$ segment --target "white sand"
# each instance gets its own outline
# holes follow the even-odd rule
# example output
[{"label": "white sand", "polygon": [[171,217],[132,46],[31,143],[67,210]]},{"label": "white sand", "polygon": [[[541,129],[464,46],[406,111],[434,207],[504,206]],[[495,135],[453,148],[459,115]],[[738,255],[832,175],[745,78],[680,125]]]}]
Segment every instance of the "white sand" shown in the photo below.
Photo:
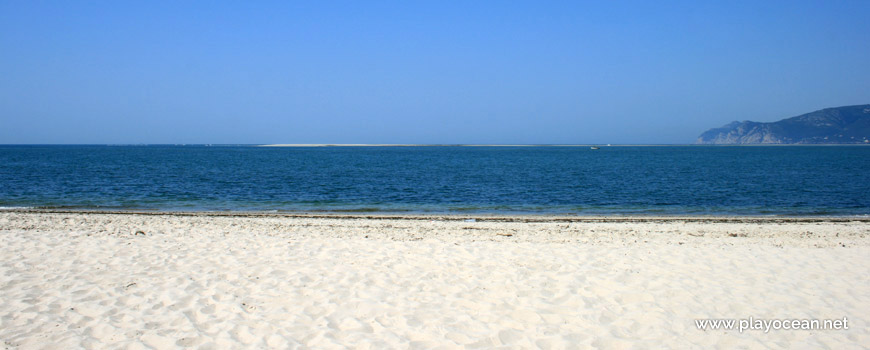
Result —
[{"label": "white sand", "polygon": [[[470,222],[433,219],[363,219],[38,213],[0,212],[0,345],[10,349],[53,348],[258,348],[607,348],[785,348],[840,349],[870,347],[870,222],[770,222],[754,220],[728,223],[670,220],[627,222]],[[702,331],[695,328],[695,318],[819,319],[848,318],[849,330]]]}]

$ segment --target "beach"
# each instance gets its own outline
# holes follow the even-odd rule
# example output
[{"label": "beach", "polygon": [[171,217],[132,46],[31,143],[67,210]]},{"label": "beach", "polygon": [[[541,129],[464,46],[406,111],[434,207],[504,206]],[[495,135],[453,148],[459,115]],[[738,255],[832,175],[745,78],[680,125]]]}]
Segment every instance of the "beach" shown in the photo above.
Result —
[{"label": "beach", "polygon": [[[870,343],[870,217],[628,217],[270,214],[266,213],[56,212],[33,210],[0,210],[0,344],[8,349],[57,349],[302,348],[534,348],[551,349],[708,348],[859,349]],[[847,320],[848,329],[698,329],[698,319],[760,320]]]}]

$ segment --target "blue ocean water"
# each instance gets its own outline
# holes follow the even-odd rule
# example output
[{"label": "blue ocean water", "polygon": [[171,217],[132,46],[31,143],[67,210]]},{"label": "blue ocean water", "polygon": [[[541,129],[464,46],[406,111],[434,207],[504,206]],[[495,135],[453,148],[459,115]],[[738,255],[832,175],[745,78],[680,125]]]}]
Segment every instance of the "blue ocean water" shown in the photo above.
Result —
[{"label": "blue ocean water", "polygon": [[336,212],[486,213],[538,213],[596,215],[640,214],[645,215],[870,215],[870,147],[854,146],[728,147],[692,146],[602,147],[599,151],[584,147],[469,147],[449,146],[403,147],[296,147],[280,148],[241,146],[0,146],[0,207],[14,207],[198,211],[202,210]]}]

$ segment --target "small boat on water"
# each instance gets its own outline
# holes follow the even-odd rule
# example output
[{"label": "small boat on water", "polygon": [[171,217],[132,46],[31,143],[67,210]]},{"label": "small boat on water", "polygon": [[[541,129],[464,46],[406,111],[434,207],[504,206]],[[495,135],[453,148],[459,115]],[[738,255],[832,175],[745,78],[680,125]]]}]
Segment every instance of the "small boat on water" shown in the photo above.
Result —
[{"label": "small boat on water", "polygon": [[599,150],[600,148],[596,146],[591,146],[591,150]]}]

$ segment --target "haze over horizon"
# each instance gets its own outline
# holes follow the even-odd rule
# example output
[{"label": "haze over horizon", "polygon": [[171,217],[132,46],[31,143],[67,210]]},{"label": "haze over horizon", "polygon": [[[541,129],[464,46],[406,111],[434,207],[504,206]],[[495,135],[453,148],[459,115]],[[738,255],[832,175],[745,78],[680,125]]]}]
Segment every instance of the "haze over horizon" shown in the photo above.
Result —
[{"label": "haze over horizon", "polygon": [[448,3],[268,2],[248,3],[10,2],[0,2],[0,144],[608,144],[691,144],[701,132],[736,120],[775,121],[825,108],[870,103],[870,20],[870,1],[821,2],[805,1],[734,2],[713,4],[691,2],[549,3]]}]

